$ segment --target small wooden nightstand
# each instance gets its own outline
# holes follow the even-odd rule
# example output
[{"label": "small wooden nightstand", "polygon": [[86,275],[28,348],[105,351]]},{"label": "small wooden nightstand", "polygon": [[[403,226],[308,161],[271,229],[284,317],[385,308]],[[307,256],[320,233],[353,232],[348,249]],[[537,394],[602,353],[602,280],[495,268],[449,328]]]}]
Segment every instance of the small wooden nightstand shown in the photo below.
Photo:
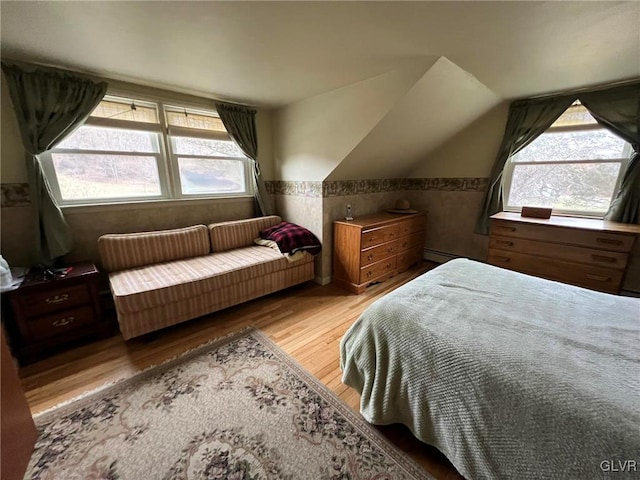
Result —
[{"label": "small wooden nightstand", "polygon": [[61,346],[89,336],[104,337],[112,333],[113,327],[110,323],[104,321],[98,293],[100,273],[92,263],[80,263],[71,266],[71,270],[64,276],[58,276],[52,279],[44,279],[41,272],[30,272],[18,289],[7,293],[13,313],[13,320],[7,322],[7,328],[11,332],[12,350],[22,364],[30,363],[51,354]]}]

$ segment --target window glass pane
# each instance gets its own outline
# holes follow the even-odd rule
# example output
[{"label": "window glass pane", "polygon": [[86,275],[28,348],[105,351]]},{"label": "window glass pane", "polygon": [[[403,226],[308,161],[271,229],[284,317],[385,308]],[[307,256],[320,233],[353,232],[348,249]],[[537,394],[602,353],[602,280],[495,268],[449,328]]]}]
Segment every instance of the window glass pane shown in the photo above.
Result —
[{"label": "window glass pane", "polygon": [[187,194],[239,193],[245,192],[245,183],[244,166],[243,161],[235,160],[201,159],[182,158],[178,159],[182,193]]},{"label": "window glass pane", "polygon": [[546,161],[558,161],[596,159],[618,159],[623,158],[623,151],[627,142],[605,129],[595,130],[560,132],[547,131],[541,135],[529,145],[512,157],[512,161],[517,162]]},{"label": "window glass pane", "polygon": [[101,101],[91,114],[92,117],[109,118],[138,122],[159,124],[159,120],[157,106],[152,103],[127,99],[117,100],[112,98]]},{"label": "window glass pane", "polygon": [[159,152],[158,133],[129,130],[107,128],[88,126],[82,126],[71,135],[60,143],[56,148],[88,150],[120,151],[127,152],[144,152],[155,153]]},{"label": "window glass pane", "polygon": [[52,158],[63,200],[103,199],[114,198],[160,196],[161,191],[156,158],[143,156],[108,155],[68,154],[53,153]]},{"label": "window glass pane", "polygon": [[187,137],[172,137],[174,151],[176,154],[187,155],[214,156],[243,157],[245,156],[233,141],[225,141]]},{"label": "window glass pane", "polygon": [[185,109],[178,109],[174,110],[170,108],[166,109],[167,125],[174,126],[207,130],[227,133],[223,123],[217,115],[194,111],[187,109],[185,114]]},{"label": "window glass pane", "polygon": [[535,206],[553,207],[558,210],[570,210],[590,212],[603,212],[608,209],[619,172],[621,163],[596,163],[594,164],[577,164],[515,165],[513,174],[508,202],[508,207]]}]

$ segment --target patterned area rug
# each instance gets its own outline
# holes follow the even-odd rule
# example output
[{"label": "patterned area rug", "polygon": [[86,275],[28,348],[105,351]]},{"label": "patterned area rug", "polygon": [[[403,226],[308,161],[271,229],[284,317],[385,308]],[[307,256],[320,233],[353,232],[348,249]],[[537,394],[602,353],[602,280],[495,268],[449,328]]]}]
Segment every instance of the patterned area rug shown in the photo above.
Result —
[{"label": "patterned area rug", "polygon": [[35,418],[40,435],[25,478],[34,479],[130,479],[141,480],[164,479],[217,479],[240,480],[277,479],[414,479],[431,477],[315,379],[257,329],[245,331],[217,340],[157,367],[153,367],[135,376],[43,413]]}]

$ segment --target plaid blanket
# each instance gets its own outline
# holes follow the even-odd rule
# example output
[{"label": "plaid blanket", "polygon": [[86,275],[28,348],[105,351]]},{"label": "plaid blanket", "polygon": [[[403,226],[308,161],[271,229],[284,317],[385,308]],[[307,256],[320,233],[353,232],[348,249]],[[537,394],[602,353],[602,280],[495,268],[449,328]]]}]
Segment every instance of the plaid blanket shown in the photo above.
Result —
[{"label": "plaid blanket", "polygon": [[297,251],[304,250],[313,255],[315,255],[321,251],[321,244],[317,237],[307,229],[299,225],[283,221],[276,225],[265,229],[260,232],[260,237],[267,240],[275,241],[278,247],[283,254],[288,253],[296,253]]}]

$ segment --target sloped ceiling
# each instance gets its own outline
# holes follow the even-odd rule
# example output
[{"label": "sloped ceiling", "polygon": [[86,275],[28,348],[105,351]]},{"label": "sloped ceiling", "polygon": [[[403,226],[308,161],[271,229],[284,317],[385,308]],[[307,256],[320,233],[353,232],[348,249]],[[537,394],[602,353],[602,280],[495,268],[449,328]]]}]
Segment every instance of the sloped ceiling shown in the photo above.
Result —
[{"label": "sloped ceiling", "polygon": [[364,175],[368,178],[402,178],[408,176],[431,151],[450,138],[500,102],[500,98],[471,75],[444,57],[441,57],[390,110],[356,147],[345,157],[327,178],[331,180],[361,179]]},{"label": "sloped ceiling", "polygon": [[50,64],[114,78],[267,107],[279,107],[402,68],[412,59],[445,56],[500,96],[507,99],[615,81],[640,75],[640,2],[585,1],[355,2],[261,2],[177,1],[155,2],[133,1],[49,2],[1,1],[1,56]]},{"label": "sloped ceiling", "polygon": [[437,58],[426,58],[401,70],[397,70],[345,87],[292,104],[276,111],[274,118],[274,147],[276,177],[285,180],[303,180],[322,181],[367,137],[376,126],[414,86],[437,60]]}]

